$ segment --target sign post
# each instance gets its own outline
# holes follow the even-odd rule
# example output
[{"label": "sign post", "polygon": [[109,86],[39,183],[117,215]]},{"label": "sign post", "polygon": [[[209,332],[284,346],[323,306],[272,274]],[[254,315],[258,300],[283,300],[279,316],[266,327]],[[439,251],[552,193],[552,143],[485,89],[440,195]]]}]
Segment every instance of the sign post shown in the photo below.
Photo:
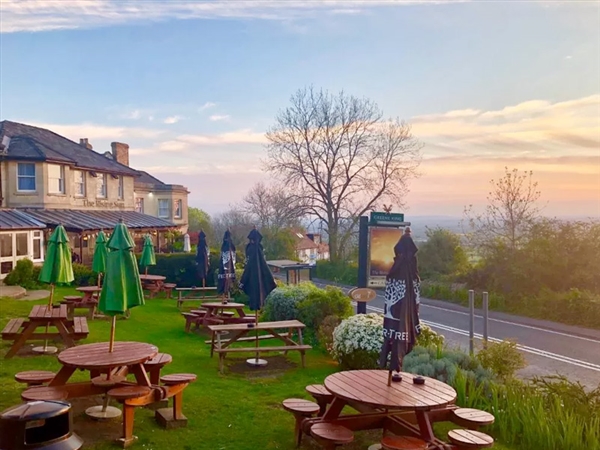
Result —
[{"label": "sign post", "polygon": [[[359,223],[359,244],[358,267],[357,288],[366,288],[368,279],[369,256],[368,254],[369,220],[367,216],[361,216]],[[357,314],[366,314],[366,302],[357,301]]]}]

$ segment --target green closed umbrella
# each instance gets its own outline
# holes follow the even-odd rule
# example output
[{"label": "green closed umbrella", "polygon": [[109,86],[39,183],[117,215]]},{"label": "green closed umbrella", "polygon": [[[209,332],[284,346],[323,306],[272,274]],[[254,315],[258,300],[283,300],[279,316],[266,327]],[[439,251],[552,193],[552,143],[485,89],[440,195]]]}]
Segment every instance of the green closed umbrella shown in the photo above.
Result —
[{"label": "green closed umbrella", "polygon": [[46,251],[45,260],[38,279],[41,282],[51,284],[51,293],[48,306],[52,305],[54,286],[57,283],[71,283],[74,279],[71,255],[67,233],[62,225],[56,227],[49,240]]},{"label": "green closed umbrella", "polygon": [[145,268],[145,272],[147,275],[148,266],[156,265],[156,261],[154,249],[154,245],[150,235],[146,235],[144,238],[143,251],[140,260],[140,266]]},{"label": "green closed umbrella", "polygon": [[[62,225],[56,227],[49,240],[47,246],[45,258],[38,280],[44,283],[49,283],[51,286],[48,308],[52,308],[55,283],[71,283],[74,279],[71,255],[67,233]],[[48,353],[47,339],[43,348],[42,353]],[[46,328],[46,334],[48,331],[48,324]]]},{"label": "green closed umbrella", "polygon": [[107,242],[106,235],[101,230],[96,239],[92,266],[92,270],[98,274],[98,286],[100,286],[101,277],[106,271],[106,262],[108,254],[107,247]]},{"label": "green closed umbrella", "polygon": [[106,263],[106,270],[98,307],[101,312],[112,317],[111,333],[110,337],[109,352],[113,351],[116,320],[116,315],[125,314],[128,309],[144,304],[144,299],[137,262],[134,253],[135,244],[122,220],[116,226],[107,244],[108,252]]}]

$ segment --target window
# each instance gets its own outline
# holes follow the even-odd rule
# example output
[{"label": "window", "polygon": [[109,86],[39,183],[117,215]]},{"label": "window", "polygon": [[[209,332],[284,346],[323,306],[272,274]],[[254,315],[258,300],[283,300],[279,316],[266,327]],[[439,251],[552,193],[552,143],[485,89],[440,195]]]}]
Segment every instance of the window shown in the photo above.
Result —
[{"label": "window", "polygon": [[97,179],[97,197],[100,198],[106,198],[107,196],[107,178],[106,174],[98,174]]},{"label": "window", "polygon": [[0,257],[13,257],[13,237],[12,233],[4,233],[0,235]]},{"label": "window", "polygon": [[75,170],[73,171],[74,175],[74,192],[75,196],[81,197],[85,196],[85,174],[83,171],[79,170]]},{"label": "window", "polygon": [[158,199],[158,217],[161,218],[170,218],[169,201],[168,199]]},{"label": "window", "polygon": [[55,194],[65,194],[64,171],[64,166],[52,164],[48,164],[48,192]]},{"label": "window", "polygon": [[136,212],[140,213],[144,213],[144,199],[142,198],[136,198],[135,201],[135,208]]},{"label": "window", "polygon": [[183,200],[179,199],[175,201],[174,208],[174,217],[180,219],[182,218],[182,201]]},{"label": "window", "polygon": [[34,231],[33,234],[33,259],[34,261],[43,259],[42,254],[42,232],[40,231]]},{"label": "window", "polygon": [[118,181],[118,197],[119,199],[123,199],[124,197],[124,188],[123,184],[124,180],[123,181],[123,176],[119,176]]},{"label": "window", "polygon": [[17,190],[20,191],[30,192],[36,190],[36,172],[34,163],[18,163],[17,173],[18,177],[18,181]]},{"label": "window", "polygon": [[15,234],[16,238],[16,256],[28,256],[28,232],[20,232]]}]

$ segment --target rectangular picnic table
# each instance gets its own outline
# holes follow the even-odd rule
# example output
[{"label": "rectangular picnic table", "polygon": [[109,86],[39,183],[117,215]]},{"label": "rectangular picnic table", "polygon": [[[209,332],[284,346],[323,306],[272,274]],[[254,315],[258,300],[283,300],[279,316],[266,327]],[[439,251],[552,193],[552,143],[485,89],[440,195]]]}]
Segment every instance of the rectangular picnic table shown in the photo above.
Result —
[{"label": "rectangular picnic table", "polygon": [[217,287],[211,287],[179,287],[174,289],[178,292],[177,303],[177,307],[181,309],[181,307],[185,301],[213,301],[219,298],[217,294]]},{"label": "rectangular picnic table", "polygon": [[[213,325],[207,326],[211,331],[211,358],[214,352],[219,354],[219,369],[222,374],[224,370],[224,360],[227,353],[256,353],[277,352],[300,351],[302,367],[305,367],[305,352],[313,347],[303,344],[302,330],[306,327],[302,322],[295,320],[289,320],[287,321],[259,322],[257,326],[253,324],[239,323],[235,324]],[[247,336],[250,332],[255,332],[260,331],[267,333],[266,335],[283,341],[285,345],[266,347],[231,347],[231,345],[237,342],[255,340]],[[225,340],[221,339],[221,332],[226,332],[230,333],[230,338]],[[298,336],[298,343],[292,339],[295,332]],[[287,330],[284,334],[278,330]],[[260,336],[263,340],[265,336]]]},{"label": "rectangular picnic table", "polygon": [[[2,340],[13,340],[14,343],[5,356],[6,360],[13,356],[24,346],[27,341],[60,338],[67,347],[72,347],[75,340],[86,338],[89,333],[87,322],[84,317],[77,317],[72,320],[68,319],[68,312],[67,305],[61,305],[57,307],[50,307],[47,305],[37,305],[32,308],[27,321],[23,319],[11,319],[2,333]],[[46,328],[48,326],[55,327],[58,332],[46,332],[36,333],[37,328],[42,327]]]}]

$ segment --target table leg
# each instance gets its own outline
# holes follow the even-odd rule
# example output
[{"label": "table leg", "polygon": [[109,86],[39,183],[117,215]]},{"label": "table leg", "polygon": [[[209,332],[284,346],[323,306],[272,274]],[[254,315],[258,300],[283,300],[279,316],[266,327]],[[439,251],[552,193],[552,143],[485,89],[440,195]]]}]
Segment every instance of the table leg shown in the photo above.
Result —
[{"label": "table leg", "polygon": [[67,347],[71,347],[75,345],[74,341],[71,337],[68,330],[65,325],[61,320],[54,322],[54,325],[58,330],[62,338],[64,343]]},{"label": "table leg", "polygon": [[135,441],[133,434],[134,418],[135,407],[128,405],[125,402],[123,405],[123,436],[122,440],[123,448],[125,448]]},{"label": "table leg", "polygon": [[12,357],[19,351],[34,332],[37,327],[40,324],[33,321],[30,321],[29,325],[25,328],[18,339],[14,343],[10,349],[7,353],[4,358],[8,359]]},{"label": "table leg", "polygon": [[182,399],[183,391],[182,391],[178,393],[173,397],[173,416],[174,420],[180,420],[182,417]]},{"label": "table leg", "polygon": [[202,326],[204,327],[208,326],[209,320],[210,318],[214,316],[214,310],[211,308],[206,308],[207,310],[206,314],[205,314],[202,322]]},{"label": "table leg", "polygon": [[64,386],[76,370],[76,368],[69,367],[64,365],[50,382],[48,386]]},{"label": "table leg", "polygon": [[429,421],[429,416],[427,411],[416,411],[416,416],[422,438],[428,442],[432,442],[435,438],[430,420]]},{"label": "table leg", "polygon": [[343,409],[346,404],[346,402],[338,397],[335,397],[329,408],[323,416],[323,421],[330,421],[334,420],[338,418]]},{"label": "table leg", "polygon": [[151,387],[151,384],[147,374],[142,364],[137,364],[130,366],[130,372],[134,374],[138,385],[142,386]]},{"label": "table leg", "polygon": [[149,371],[150,377],[150,383],[153,385],[159,385],[160,381],[160,369],[161,368],[158,367],[154,368]]}]

